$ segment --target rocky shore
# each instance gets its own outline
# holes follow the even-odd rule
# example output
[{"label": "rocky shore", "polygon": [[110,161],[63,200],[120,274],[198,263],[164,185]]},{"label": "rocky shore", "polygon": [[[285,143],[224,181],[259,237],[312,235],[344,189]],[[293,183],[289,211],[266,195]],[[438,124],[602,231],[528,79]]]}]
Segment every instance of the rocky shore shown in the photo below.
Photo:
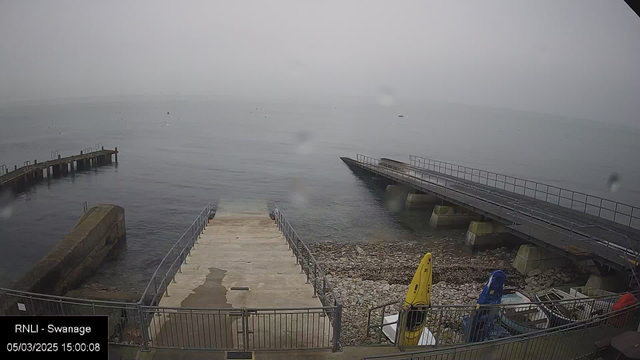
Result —
[{"label": "rocky shore", "polygon": [[343,325],[342,344],[347,345],[360,345],[375,342],[377,337],[367,338],[367,318],[369,309],[376,306],[404,299],[409,284],[422,257],[428,252],[432,252],[433,262],[433,283],[431,300],[433,305],[448,305],[475,304],[483,286],[493,270],[499,269],[504,271],[507,276],[506,286],[514,287],[528,292],[534,292],[547,288],[556,287],[576,281],[584,272],[578,268],[549,269],[543,272],[535,270],[526,277],[515,270],[511,264],[517,253],[517,249],[500,248],[478,252],[473,254],[464,250],[464,236],[462,232],[459,237],[444,237],[423,242],[407,242],[348,244],[332,242],[314,243],[309,245],[315,256],[322,264],[337,294],[343,301]]}]

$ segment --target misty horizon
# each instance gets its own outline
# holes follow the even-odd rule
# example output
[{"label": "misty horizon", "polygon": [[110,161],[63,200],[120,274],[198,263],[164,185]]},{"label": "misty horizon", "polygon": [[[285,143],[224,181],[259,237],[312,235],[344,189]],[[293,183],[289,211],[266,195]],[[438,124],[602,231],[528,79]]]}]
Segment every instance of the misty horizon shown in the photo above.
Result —
[{"label": "misty horizon", "polygon": [[516,3],[500,2],[458,4],[434,2],[333,2],[314,4],[285,1],[262,3],[187,2],[88,3],[83,1],[39,2],[7,2],[0,14],[0,45],[4,51],[0,72],[0,104],[83,98],[136,97],[226,98],[286,102],[349,102],[353,99],[399,105],[426,101],[517,110],[638,127],[640,75],[635,66],[640,62],[640,20],[625,3],[592,1]]}]

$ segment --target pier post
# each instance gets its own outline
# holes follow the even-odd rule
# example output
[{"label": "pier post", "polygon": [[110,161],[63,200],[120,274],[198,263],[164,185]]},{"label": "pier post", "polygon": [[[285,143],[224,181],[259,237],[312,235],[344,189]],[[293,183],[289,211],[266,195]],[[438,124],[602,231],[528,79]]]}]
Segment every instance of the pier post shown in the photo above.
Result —
[{"label": "pier post", "polygon": [[505,244],[515,245],[518,244],[523,244],[523,241],[507,232],[505,226],[499,223],[493,222],[471,221],[465,238],[465,244],[470,247],[475,248],[482,248],[499,247]]},{"label": "pier post", "polygon": [[529,244],[520,245],[517,255],[512,264],[515,269],[522,274],[526,275],[532,271],[532,270],[539,269],[543,271],[550,268],[558,267],[562,267],[566,265],[571,261],[546,249]]},{"label": "pier post", "polygon": [[453,206],[436,205],[433,210],[430,220],[430,225],[435,228],[448,227],[467,227],[471,221],[477,221],[481,220],[481,216],[473,213],[461,207]]},{"label": "pier post", "polygon": [[115,162],[118,163],[118,149],[119,148],[115,147]]},{"label": "pier post", "polygon": [[433,195],[414,193],[409,193],[406,198],[404,206],[408,209],[432,208],[436,205],[441,203],[440,199]]},{"label": "pier post", "polygon": [[46,170],[47,174],[47,179],[50,179],[51,175],[51,167],[49,166],[48,165]]}]

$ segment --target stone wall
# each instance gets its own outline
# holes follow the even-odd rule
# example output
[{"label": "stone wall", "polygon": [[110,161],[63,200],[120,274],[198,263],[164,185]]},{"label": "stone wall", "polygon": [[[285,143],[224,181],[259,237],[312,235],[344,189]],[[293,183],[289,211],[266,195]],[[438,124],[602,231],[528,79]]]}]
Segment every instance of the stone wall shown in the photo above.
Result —
[{"label": "stone wall", "polygon": [[62,295],[76,286],[93,273],[113,248],[126,237],[126,230],[124,210],[121,206],[105,204],[95,206],[88,210],[81,218],[71,232],[25,275],[14,284],[12,288],[16,290],[57,295]]}]

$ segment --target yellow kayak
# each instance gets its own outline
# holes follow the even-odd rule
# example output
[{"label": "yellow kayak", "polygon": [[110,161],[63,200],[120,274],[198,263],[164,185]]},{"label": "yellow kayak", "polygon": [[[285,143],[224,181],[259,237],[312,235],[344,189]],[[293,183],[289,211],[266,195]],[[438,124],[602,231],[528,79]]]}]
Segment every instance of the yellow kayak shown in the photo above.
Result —
[{"label": "yellow kayak", "polygon": [[[417,307],[422,308],[430,305],[430,298],[432,283],[432,258],[431,253],[426,253],[422,259],[414,275],[402,307],[406,310],[410,310]],[[425,323],[425,312],[417,310],[415,311],[405,311],[404,328],[404,345],[407,346],[417,345],[421,336]]]}]

